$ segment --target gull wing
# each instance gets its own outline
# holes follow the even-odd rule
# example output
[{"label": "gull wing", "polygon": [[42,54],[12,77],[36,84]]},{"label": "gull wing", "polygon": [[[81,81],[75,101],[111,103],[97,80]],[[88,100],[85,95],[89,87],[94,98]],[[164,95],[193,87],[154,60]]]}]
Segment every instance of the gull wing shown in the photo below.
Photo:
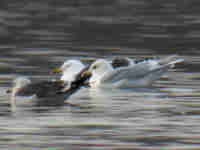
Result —
[{"label": "gull wing", "polygon": [[171,64],[159,65],[158,63],[157,65],[153,67],[147,62],[143,63],[141,63],[129,66],[130,67],[124,67],[116,69],[115,70],[104,75],[104,76],[101,81],[102,82],[106,83],[111,82],[115,82],[123,79],[134,80],[147,76],[148,74],[159,73],[157,72],[163,73],[167,71],[170,68]]},{"label": "gull wing", "polygon": [[61,95],[64,95],[69,96],[75,92],[81,87],[85,85],[85,82],[90,76],[91,75],[82,77],[82,72],[83,72],[88,69],[89,66],[88,66],[83,69],[82,70],[80,73],[75,76],[75,80],[73,82],[69,83],[67,83],[61,80],[53,81],[41,81],[33,83],[31,83],[20,89],[17,93],[18,96],[31,96],[35,94],[38,98],[45,97],[53,97]]},{"label": "gull wing", "polygon": [[60,92],[64,87],[64,84],[62,82],[58,81],[39,81],[41,82],[32,83],[27,85],[18,91],[17,95],[22,96],[30,96],[36,94],[38,98],[39,97],[47,97],[54,96]]}]

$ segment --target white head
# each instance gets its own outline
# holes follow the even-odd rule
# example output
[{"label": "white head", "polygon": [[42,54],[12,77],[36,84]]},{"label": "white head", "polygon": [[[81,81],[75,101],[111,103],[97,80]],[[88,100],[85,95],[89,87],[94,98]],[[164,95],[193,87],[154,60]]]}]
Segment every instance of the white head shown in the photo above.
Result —
[{"label": "white head", "polygon": [[26,85],[31,83],[30,79],[26,78],[28,77],[24,77],[20,76],[22,77],[18,77],[13,80],[13,88],[18,89],[23,87],[26,86]]},{"label": "white head", "polygon": [[16,97],[18,91],[22,88],[31,83],[30,79],[29,79],[26,77],[17,77],[17,78],[13,80],[13,86],[12,91],[11,98],[10,102],[12,110],[14,111],[16,107],[16,101],[15,97]]},{"label": "white head", "polygon": [[58,72],[62,72],[62,75],[60,79],[67,82],[70,82],[75,80],[75,76],[84,68],[85,68],[84,64],[78,60],[69,60],[65,61],[61,67],[53,70],[53,72],[60,73]]},{"label": "white head", "polygon": [[96,84],[100,84],[100,81],[105,74],[109,72],[113,71],[113,68],[111,64],[106,60],[102,59],[99,59],[95,61],[89,68],[87,72],[93,75],[91,77],[89,80],[89,81],[92,85],[93,83]]}]

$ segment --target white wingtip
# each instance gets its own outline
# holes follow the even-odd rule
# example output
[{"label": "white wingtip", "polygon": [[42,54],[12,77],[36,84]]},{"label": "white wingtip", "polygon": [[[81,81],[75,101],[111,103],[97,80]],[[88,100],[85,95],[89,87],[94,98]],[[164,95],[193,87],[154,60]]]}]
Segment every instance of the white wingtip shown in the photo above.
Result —
[{"label": "white wingtip", "polygon": [[171,69],[172,68],[176,65],[174,64],[179,64],[184,62],[184,59],[183,58],[179,58],[179,59],[172,61],[169,63],[167,64],[171,65]]},{"label": "white wingtip", "polygon": [[176,55],[173,55],[169,56],[163,59],[160,59],[159,64],[162,65],[166,65],[164,64],[169,65],[171,65],[171,67],[174,67],[175,64],[182,63],[184,62],[184,59],[182,58],[177,58],[180,56]]}]

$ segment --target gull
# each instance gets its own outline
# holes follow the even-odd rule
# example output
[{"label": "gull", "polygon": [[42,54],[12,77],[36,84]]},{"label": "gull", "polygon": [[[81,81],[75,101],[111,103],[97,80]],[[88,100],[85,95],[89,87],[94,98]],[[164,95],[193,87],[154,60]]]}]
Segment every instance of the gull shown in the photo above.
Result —
[{"label": "gull", "polygon": [[36,106],[58,106],[63,105],[66,99],[78,90],[83,86],[84,86],[84,82],[90,77],[88,76],[81,76],[83,70],[83,72],[88,68],[84,68],[81,72],[74,77],[74,81],[70,82],[70,86],[68,85],[66,86],[65,82],[61,80],[49,81],[41,81],[33,82],[28,78],[23,76],[17,77],[17,78],[13,80],[13,86],[12,90],[8,90],[7,93],[11,93],[11,97],[10,102],[11,106],[11,110],[14,111],[16,110],[16,98],[19,97],[27,98],[27,103],[29,102]]},{"label": "gull", "polygon": [[92,63],[87,71],[83,72],[82,76],[91,74],[91,76],[88,82],[89,86],[93,88],[96,87],[123,88],[140,87],[146,87],[152,85],[153,82],[157,80],[171,68],[173,68],[175,64],[180,63],[182,63],[184,60],[180,58],[179,59],[177,55],[173,55],[163,59],[159,59],[145,60],[140,62],[134,61],[124,66],[113,67],[113,65],[108,61],[104,59],[98,59],[93,63]]}]

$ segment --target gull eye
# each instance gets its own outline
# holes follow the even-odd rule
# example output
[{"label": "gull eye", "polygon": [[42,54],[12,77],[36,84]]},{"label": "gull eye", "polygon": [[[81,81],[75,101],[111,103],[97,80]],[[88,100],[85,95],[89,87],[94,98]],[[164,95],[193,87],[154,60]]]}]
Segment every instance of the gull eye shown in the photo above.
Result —
[{"label": "gull eye", "polygon": [[70,67],[72,65],[70,64],[66,64],[61,67],[62,69],[66,69]]},{"label": "gull eye", "polygon": [[96,65],[94,66],[93,67],[94,70],[98,68],[97,67]]}]

